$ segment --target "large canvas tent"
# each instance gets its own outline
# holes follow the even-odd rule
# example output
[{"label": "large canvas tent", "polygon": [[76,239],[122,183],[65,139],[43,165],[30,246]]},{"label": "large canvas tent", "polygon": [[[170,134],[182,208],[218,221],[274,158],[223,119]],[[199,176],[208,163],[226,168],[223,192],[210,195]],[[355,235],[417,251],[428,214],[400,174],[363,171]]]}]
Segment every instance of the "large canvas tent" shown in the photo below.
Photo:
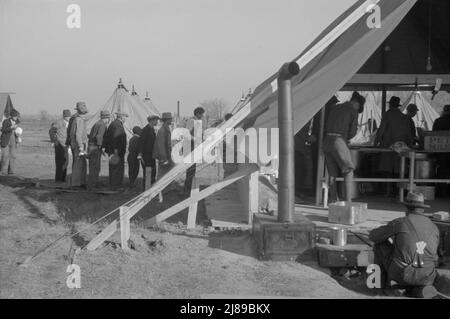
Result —
[{"label": "large canvas tent", "polygon": [[160,112],[159,111],[156,107],[151,99],[148,94],[148,92],[146,92],[146,96],[143,101],[148,107],[151,110],[152,114],[160,116]]},{"label": "large canvas tent", "polygon": [[95,113],[89,116],[87,122],[88,130],[99,120],[101,110],[108,110],[114,117],[117,112],[125,112],[128,116],[124,125],[128,136],[132,136],[132,128],[135,126],[144,127],[147,123],[147,117],[150,115],[155,115],[159,116],[159,112],[155,111],[155,108],[144,102],[134,90],[131,95],[124,85],[121,80],[111,96],[107,101],[104,106]]}]

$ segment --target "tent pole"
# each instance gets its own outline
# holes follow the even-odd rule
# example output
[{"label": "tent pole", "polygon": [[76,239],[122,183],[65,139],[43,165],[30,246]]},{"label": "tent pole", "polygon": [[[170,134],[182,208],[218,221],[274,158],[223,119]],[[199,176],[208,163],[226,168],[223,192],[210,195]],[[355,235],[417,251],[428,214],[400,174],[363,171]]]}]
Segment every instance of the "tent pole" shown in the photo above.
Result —
[{"label": "tent pole", "polygon": [[279,140],[279,174],[278,197],[278,222],[288,223],[292,222],[294,213],[295,203],[295,174],[294,143],[293,110],[293,99],[291,81],[292,77],[299,73],[299,65],[295,62],[283,64],[278,75],[278,110]]},{"label": "tent pole", "polygon": [[316,206],[319,206],[322,200],[322,183],[324,164],[324,157],[322,149],[323,143],[324,134],[325,126],[325,107],[322,107],[322,108],[320,112],[320,129],[318,141],[318,157],[316,181]]},{"label": "tent pole", "polygon": [[382,117],[386,111],[387,101],[387,95],[386,88],[383,84],[382,95]]}]

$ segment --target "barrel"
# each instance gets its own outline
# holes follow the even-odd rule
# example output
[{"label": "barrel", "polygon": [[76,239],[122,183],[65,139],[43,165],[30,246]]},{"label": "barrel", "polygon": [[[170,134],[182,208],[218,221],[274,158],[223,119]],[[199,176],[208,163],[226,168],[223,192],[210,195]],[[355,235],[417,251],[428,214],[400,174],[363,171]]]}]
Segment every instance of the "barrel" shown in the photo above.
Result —
[{"label": "barrel", "polygon": [[427,179],[434,178],[435,176],[435,169],[434,160],[429,158],[426,154],[416,154],[415,169],[415,178],[420,179]]}]

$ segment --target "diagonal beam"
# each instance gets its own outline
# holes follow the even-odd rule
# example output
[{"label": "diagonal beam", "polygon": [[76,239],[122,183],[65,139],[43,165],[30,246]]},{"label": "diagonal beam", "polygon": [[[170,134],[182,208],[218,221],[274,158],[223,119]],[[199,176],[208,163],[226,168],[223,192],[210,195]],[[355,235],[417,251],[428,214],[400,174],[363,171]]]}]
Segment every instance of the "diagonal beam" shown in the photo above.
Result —
[{"label": "diagonal beam", "polygon": [[230,185],[237,181],[254,172],[258,170],[258,166],[255,164],[250,164],[241,169],[234,173],[222,181],[210,186],[202,191],[199,192],[177,204],[153,217],[144,223],[147,227],[161,222],[174,215],[178,213],[182,210],[188,207],[193,203],[197,202]]}]

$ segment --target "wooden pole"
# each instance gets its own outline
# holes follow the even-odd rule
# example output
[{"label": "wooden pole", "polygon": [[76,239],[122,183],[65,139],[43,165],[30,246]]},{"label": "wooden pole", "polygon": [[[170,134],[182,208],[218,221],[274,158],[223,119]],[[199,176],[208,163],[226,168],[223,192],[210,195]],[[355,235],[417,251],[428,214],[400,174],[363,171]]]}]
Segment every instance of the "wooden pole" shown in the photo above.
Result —
[{"label": "wooden pole", "polygon": [[320,112],[320,129],[318,141],[318,163],[317,167],[316,186],[316,206],[319,206],[321,201],[322,201],[322,188],[324,165],[324,156],[322,148],[323,148],[323,143],[325,127],[325,107],[323,107]]},{"label": "wooden pole", "polygon": [[[198,205],[198,201],[194,201],[190,204],[189,209],[187,223],[187,229],[194,229],[196,225],[196,221]],[[191,195],[190,193],[191,198],[196,197],[199,192],[199,187],[200,187],[198,178],[194,176],[192,182]]]},{"label": "wooden pole", "polygon": [[127,209],[124,207],[120,207],[120,221],[121,241],[121,245],[122,249],[127,250],[129,250],[128,241],[130,238],[130,219],[127,215]]}]

